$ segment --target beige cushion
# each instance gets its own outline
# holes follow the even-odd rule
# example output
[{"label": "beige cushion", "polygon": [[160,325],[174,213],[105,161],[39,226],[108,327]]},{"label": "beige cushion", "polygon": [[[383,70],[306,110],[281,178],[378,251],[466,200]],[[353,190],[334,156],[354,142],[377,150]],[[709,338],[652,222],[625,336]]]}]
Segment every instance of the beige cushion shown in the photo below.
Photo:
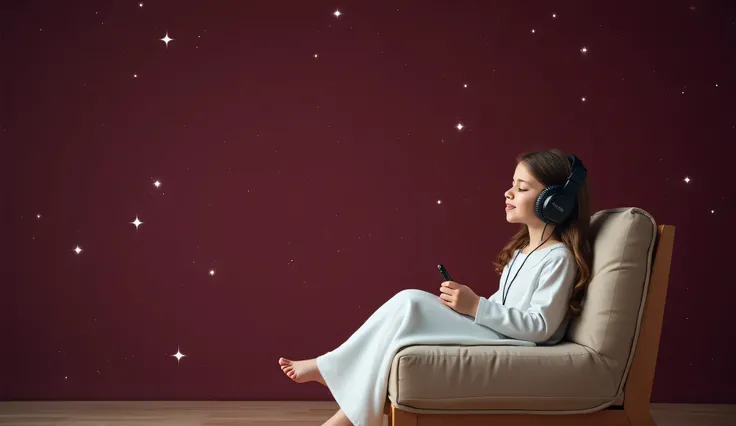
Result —
[{"label": "beige cushion", "polygon": [[562,342],[557,345],[533,347],[500,346],[411,346],[404,348],[394,357],[388,391],[391,400],[401,406],[424,411],[429,410],[557,410],[586,409],[606,403],[615,391],[614,383],[607,371],[605,363],[591,350],[571,342]]},{"label": "beige cushion", "polygon": [[594,256],[592,274],[582,314],[570,324],[565,340],[554,346],[523,347],[507,346],[487,346],[419,345],[402,348],[394,358],[389,378],[388,393],[390,401],[402,410],[422,413],[443,412],[463,413],[553,411],[560,413],[594,411],[620,401],[625,374],[628,370],[630,352],[638,326],[656,238],[656,223],[649,213],[637,208],[618,208],[598,212],[590,218]]},{"label": "beige cushion", "polygon": [[625,374],[628,370],[631,352],[643,309],[646,285],[649,279],[657,235],[655,219],[645,211],[635,208],[620,208],[598,212],[590,219],[594,258],[591,279],[581,315],[570,323],[565,339],[588,347],[598,353],[606,363],[619,391],[623,388]]}]

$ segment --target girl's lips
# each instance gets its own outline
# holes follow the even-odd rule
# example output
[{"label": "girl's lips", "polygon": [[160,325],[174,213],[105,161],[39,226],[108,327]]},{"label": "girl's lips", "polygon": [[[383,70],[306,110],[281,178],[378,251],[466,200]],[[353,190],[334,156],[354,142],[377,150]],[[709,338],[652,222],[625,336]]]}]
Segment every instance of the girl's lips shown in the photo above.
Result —
[{"label": "girl's lips", "polygon": [[505,210],[511,210],[515,208],[515,206],[507,205],[506,206]]}]

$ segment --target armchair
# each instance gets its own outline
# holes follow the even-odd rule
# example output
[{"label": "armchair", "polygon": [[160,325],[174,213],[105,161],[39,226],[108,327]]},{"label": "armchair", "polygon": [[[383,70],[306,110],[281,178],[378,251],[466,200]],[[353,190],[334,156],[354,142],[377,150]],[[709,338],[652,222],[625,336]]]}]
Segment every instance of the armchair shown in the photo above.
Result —
[{"label": "armchair", "polygon": [[394,357],[389,377],[387,411],[390,426],[425,426],[538,425],[655,426],[649,407],[673,249],[675,228],[669,225],[657,225],[651,215],[642,209],[631,207],[599,211],[591,217],[592,275],[580,315],[571,321],[564,339],[556,345],[536,347],[425,345],[403,347]]}]

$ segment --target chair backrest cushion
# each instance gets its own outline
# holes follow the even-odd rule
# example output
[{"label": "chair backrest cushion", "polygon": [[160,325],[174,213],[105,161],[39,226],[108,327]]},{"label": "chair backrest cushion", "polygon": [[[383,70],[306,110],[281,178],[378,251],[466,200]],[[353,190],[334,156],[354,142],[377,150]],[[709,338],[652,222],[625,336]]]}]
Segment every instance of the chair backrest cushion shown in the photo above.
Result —
[{"label": "chair backrest cushion", "polygon": [[566,332],[566,339],[588,347],[597,352],[608,365],[615,380],[615,386],[619,388],[627,373],[631,353],[638,331],[651,269],[657,235],[657,228],[654,218],[642,209],[631,207],[602,210],[591,216],[590,232],[593,259],[590,282],[584,299],[582,313],[572,320]]}]

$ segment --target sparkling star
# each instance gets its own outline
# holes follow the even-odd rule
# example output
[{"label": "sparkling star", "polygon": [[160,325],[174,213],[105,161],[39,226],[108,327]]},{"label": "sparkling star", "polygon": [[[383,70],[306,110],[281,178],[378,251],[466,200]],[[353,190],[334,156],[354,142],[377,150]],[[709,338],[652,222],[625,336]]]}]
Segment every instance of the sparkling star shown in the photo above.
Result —
[{"label": "sparkling star", "polygon": [[459,122],[456,126],[458,130],[462,130],[464,126],[460,123]]},{"label": "sparkling star", "polygon": [[690,178],[689,177],[685,177],[684,180],[687,184],[688,183],[690,182]]},{"label": "sparkling star", "polygon": [[339,17],[341,14],[342,13],[338,10],[337,10],[333,13],[336,17],[340,18]]},{"label": "sparkling star", "polygon": [[215,271],[216,270],[212,269],[209,271],[210,276],[214,276],[215,275]]},{"label": "sparkling star", "polygon": [[158,181],[158,180],[154,182],[154,186],[158,187],[156,188],[160,187],[161,184],[160,181]]},{"label": "sparkling star", "polygon": [[167,32],[164,38],[160,39],[161,40],[165,42],[166,46],[167,47],[168,47],[168,43],[174,39],[169,37]]},{"label": "sparkling star", "polygon": [[588,52],[587,47],[582,47],[580,50],[581,53],[585,55]]},{"label": "sparkling star", "polygon": [[74,250],[78,255],[82,250],[78,245]]},{"label": "sparkling star", "polygon": [[144,223],[139,220],[137,216],[136,217],[135,221],[129,223],[136,225],[136,229],[138,229],[139,225],[143,223]]},{"label": "sparkling star", "polygon": [[180,362],[181,358],[185,357],[187,355],[181,354],[178,346],[177,353],[171,356],[177,358],[177,361]]}]

